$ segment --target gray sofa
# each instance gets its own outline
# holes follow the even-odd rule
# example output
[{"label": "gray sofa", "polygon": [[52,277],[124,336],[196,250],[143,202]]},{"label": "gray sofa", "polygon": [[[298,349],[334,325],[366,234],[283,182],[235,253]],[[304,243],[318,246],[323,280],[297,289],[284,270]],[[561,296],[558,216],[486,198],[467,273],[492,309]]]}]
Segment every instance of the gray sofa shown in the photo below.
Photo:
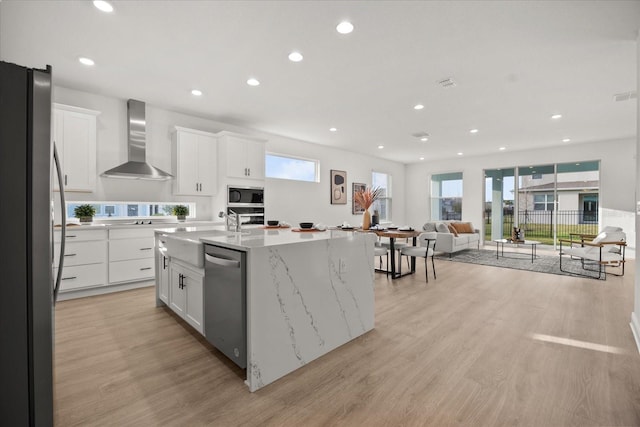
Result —
[{"label": "gray sofa", "polygon": [[[451,254],[466,249],[479,249],[480,239],[480,233],[478,229],[475,229],[471,223],[458,221],[434,221],[423,224],[423,231],[437,231],[436,252],[442,252]],[[458,230],[456,230],[457,236],[449,230],[449,224]]]}]

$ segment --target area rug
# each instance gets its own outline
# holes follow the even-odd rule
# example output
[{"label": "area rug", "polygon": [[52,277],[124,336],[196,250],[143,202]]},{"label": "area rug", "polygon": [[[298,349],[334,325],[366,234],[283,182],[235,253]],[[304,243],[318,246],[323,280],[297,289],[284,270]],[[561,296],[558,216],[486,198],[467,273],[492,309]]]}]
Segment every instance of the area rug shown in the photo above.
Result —
[{"label": "area rug", "polygon": [[[531,252],[509,252],[505,249],[504,255],[497,258],[495,249],[491,250],[478,250],[470,249],[451,254],[451,258],[448,254],[438,254],[435,258],[445,261],[462,262],[537,272],[578,277],[587,275],[591,278],[598,279],[598,271],[593,272],[583,269],[579,259],[571,259],[567,256],[564,257],[562,262],[564,271],[560,271],[559,255],[537,255],[533,263],[531,261]],[[603,273],[601,280],[606,279]],[[598,268],[593,266],[587,268]]]}]

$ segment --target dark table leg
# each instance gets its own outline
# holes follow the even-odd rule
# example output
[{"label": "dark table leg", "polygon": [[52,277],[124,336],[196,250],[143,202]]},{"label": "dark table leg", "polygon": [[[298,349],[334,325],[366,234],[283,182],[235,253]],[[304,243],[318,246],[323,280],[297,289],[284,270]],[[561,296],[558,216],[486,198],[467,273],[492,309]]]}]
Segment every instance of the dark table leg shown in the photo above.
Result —
[{"label": "dark table leg", "polygon": [[395,238],[391,237],[390,238],[390,246],[391,266],[391,275],[392,279],[396,279],[395,260]]},{"label": "dark table leg", "polygon": [[[416,263],[416,257],[411,257],[411,272],[414,273],[415,273]],[[413,237],[413,239],[412,243],[414,247],[417,246],[417,237]]]}]

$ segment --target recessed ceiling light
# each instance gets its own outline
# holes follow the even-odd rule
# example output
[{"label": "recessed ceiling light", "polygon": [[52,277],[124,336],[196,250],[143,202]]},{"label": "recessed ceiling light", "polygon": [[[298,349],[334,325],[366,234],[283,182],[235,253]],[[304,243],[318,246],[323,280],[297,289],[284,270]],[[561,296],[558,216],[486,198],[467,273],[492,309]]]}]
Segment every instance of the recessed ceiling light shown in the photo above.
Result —
[{"label": "recessed ceiling light", "polygon": [[425,158],[421,156],[420,158],[419,156],[419,160],[421,160],[421,161],[425,159]]},{"label": "recessed ceiling light", "polygon": [[502,151],[506,150],[506,147],[499,147],[499,150]]},{"label": "recessed ceiling light", "polygon": [[109,13],[113,11],[113,7],[109,2],[102,0],[93,0],[93,5],[98,9],[103,12]]},{"label": "recessed ceiling light", "polygon": [[421,140],[420,141],[424,142],[428,141],[428,138],[427,137],[423,137],[419,139]]},{"label": "recessed ceiling light", "polygon": [[247,84],[251,86],[256,86],[260,85],[260,83],[257,79],[253,78],[249,78],[247,81]]},{"label": "recessed ceiling light", "polygon": [[201,91],[197,89],[194,89],[191,91],[192,95],[196,96],[200,96],[202,95],[202,91]]},{"label": "recessed ceiling light", "polygon": [[303,60],[303,56],[300,52],[294,51],[295,52],[291,52],[288,57],[290,61],[295,62],[299,62]]},{"label": "recessed ceiling light", "polygon": [[332,127],[328,130],[331,132],[336,132],[337,130],[337,128],[333,127]]},{"label": "recessed ceiling light", "polygon": [[378,145],[378,149],[383,149],[384,147],[384,145]]},{"label": "recessed ceiling light", "polygon": [[91,66],[93,66],[95,63],[92,59],[84,57],[81,57],[77,60],[84,65]]},{"label": "recessed ceiling light", "polygon": [[479,130],[477,129],[471,129],[469,132],[472,134],[478,133]]},{"label": "recessed ceiling light", "polygon": [[462,152],[458,152],[457,154],[458,156],[462,156],[464,154]]},{"label": "recessed ceiling light", "polygon": [[348,34],[352,32],[354,28],[353,24],[348,21],[342,21],[336,26],[336,30],[341,34]]},{"label": "recessed ceiling light", "polygon": [[562,142],[569,142],[572,140],[569,138],[566,138],[562,139]]},{"label": "recessed ceiling light", "polygon": [[551,116],[551,120],[552,119],[556,120],[562,118],[562,115],[560,114],[555,114]]},{"label": "recessed ceiling light", "polygon": [[418,104],[413,107],[416,110],[420,110],[424,108],[424,105],[420,104]]}]

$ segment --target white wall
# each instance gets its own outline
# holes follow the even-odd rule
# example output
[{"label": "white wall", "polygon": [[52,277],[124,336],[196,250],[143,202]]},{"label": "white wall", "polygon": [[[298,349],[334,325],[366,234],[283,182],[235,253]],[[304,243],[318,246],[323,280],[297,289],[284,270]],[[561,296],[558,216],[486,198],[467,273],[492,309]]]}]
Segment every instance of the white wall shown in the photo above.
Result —
[{"label": "white wall", "polygon": [[408,222],[414,226],[420,226],[430,219],[429,200],[429,184],[431,174],[450,172],[463,172],[463,205],[462,220],[471,222],[479,229],[483,219],[484,169],[492,169],[521,166],[581,161],[589,161],[600,160],[600,225],[621,225],[626,232],[630,248],[635,248],[635,226],[634,219],[635,199],[634,188],[636,164],[636,139],[628,139],[584,144],[565,144],[542,150],[497,153],[493,155],[473,157],[465,157],[435,162],[426,162],[407,166],[405,192],[412,197],[408,202],[406,217]]},{"label": "white wall", "polygon": [[[634,310],[631,316],[631,326],[636,342],[638,348],[640,351],[640,262],[636,262],[635,275]],[[640,196],[638,192],[640,189],[640,160],[636,156],[634,168],[636,172],[635,183],[634,205],[636,232],[636,237],[640,237]],[[640,89],[640,30],[637,35],[636,45],[637,53],[636,62],[637,60],[637,88]],[[636,101],[637,109],[637,131],[635,143],[636,149],[640,151],[640,98]]]},{"label": "white wall", "polygon": [[[306,183],[272,179],[267,179],[265,183],[265,209],[268,217],[295,223],[303,221],[321,222],[332,225],[347,221],[359,225],[362,216],[351,216],[351,182],[371,183],[371,170],[392,174],[393,180],[393,221],[404,225],[404,168],[403,164],[270,134],[158,108],[148,103],[146,107],[147,125],[147,161],[157,167],[171,173],[171,130],[174,125],[216,133],[225,130],[256,136],[267,140],[266,151],[320,160],[320,183]],[[100,111],[97,121],[97,187],[94,193],[66,193],[67,201],[89,201],[100,200],[123,201],[173,201],[196,202],[197,220],[216,220],[218,212],[226,208],[226,185],[231,181],[219,176],[219,187],[217,196],[173,196],[171,181],[159,182],[139,180],[127,180],[99,177],[102,172],[125,162],[127,158],[126,100],[108,97],[61,87],[54,87],[54,102]],[[348,205],[330,205],[329,176],[331,169],[347,171]],[[239,179],[230,182],[237,184],[252,185],[256,182]]]}]

